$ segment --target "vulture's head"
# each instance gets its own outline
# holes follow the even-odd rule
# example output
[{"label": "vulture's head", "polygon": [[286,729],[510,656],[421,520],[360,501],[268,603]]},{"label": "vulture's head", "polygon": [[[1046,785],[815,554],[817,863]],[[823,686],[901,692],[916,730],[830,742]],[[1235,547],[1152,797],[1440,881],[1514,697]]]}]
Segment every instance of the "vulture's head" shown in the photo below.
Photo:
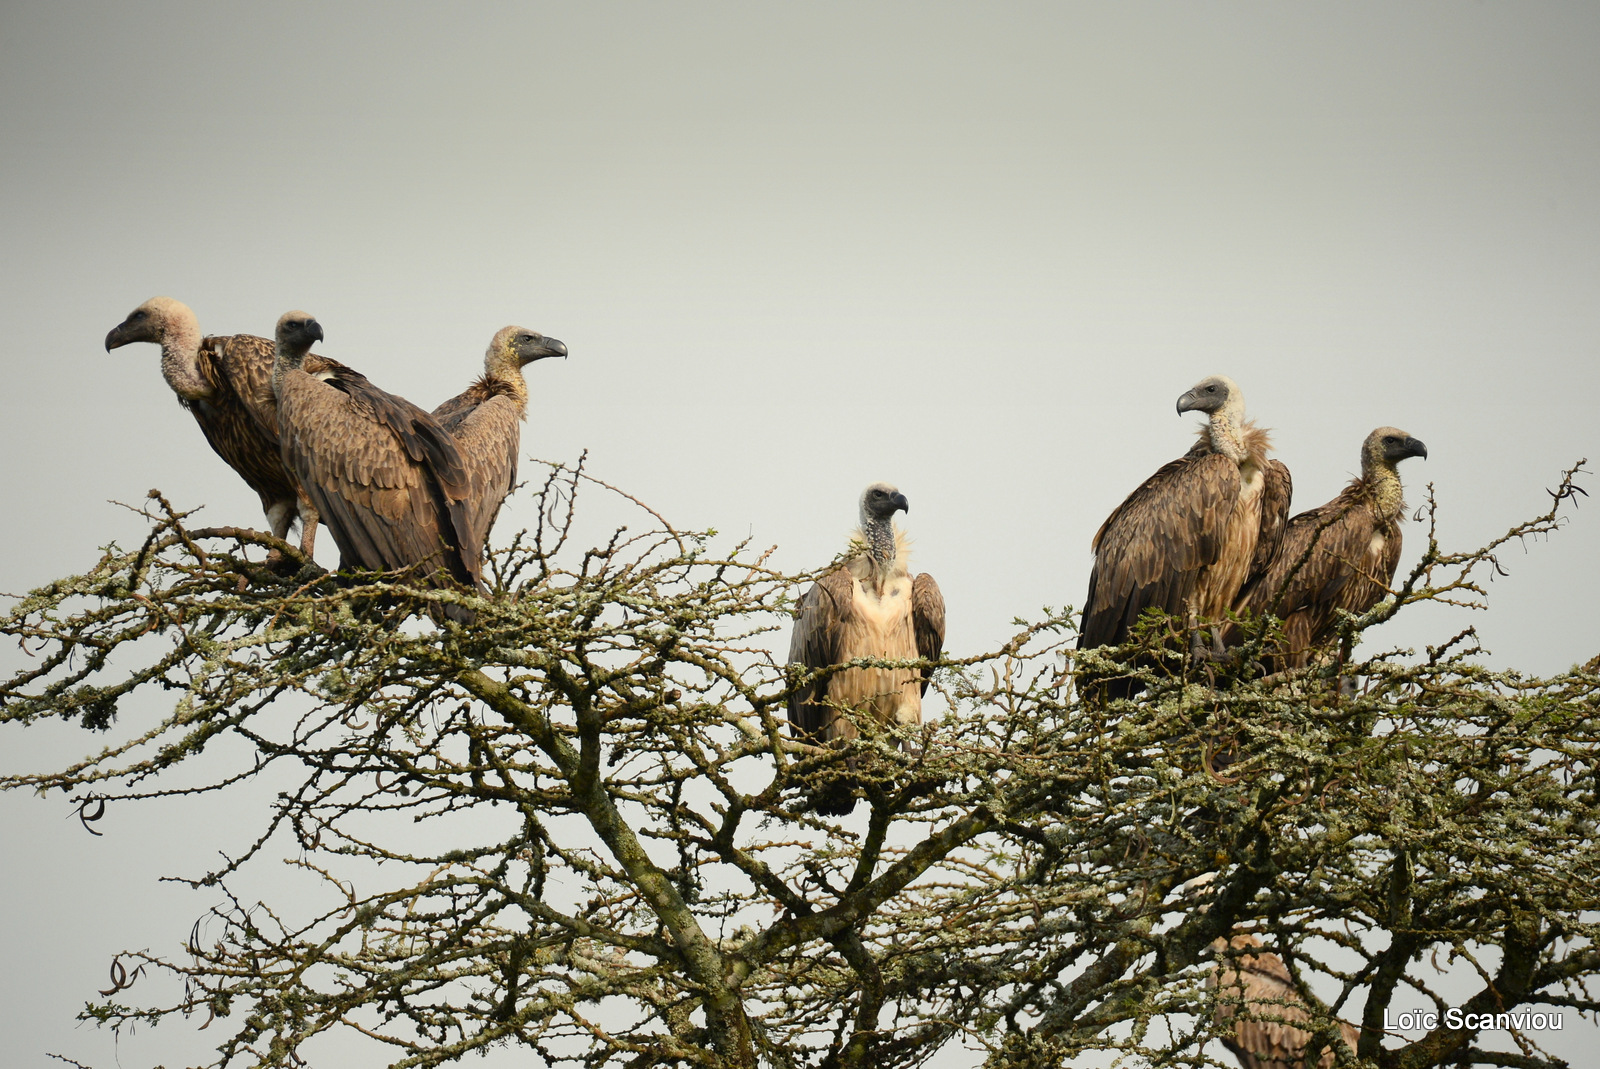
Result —
[{"label": "vulture's head", "polygon": [[486,353],[485,364],[486,372],[493,376],[496,372],[517,370],[536,360],[553,357],[568,357],[567,347],[559,340],[547,337],[529,329],[513,325],[505,327],[496,333]]},{"label": "vulture's head", "polygon": [[1395,427],[1380,427],[1371,432],[1364,441],[1362,452],[1362,464],[1364,472],[1378,466],[1392,468],[1402,460],[1411,457],[1427,457],[1426,444]]},{"label": "vulture's head", "polygon": [[295,310],[283,314],[277,322],[274,335],[277,353],[286,359],[293,366],[298,366],[315,343],[324,340],[323,328],[314,317],[303,311]]},{"label": "vulture's head", "polygon": [[160,344],[183,335],[192,335],[198,342],[199,330],[196,316],[187,305],[168,297],[154,297],[140,305],[106,336],[105,347],[107,351],[135,342],[148,342]]},{"label": "vulture's head", "polygon": [[1189,390],[1180,396],[1177,402],[1177,411],[1180,415],[1192,411],[1199,411],[1213,416],[1225,409],[1232,413],[1243,414],[1243,393],[1231,378],[1221,375],[1213,375],[1202,380]]},{"label": "vulture's head", "polygon": [[879,524],[890,521],[896,511],[910,511],[906,497],[894,486],[885,482],[878,482],[869,486],[863,491],[860,501],[860,516],[863,527],[870,523]]}]

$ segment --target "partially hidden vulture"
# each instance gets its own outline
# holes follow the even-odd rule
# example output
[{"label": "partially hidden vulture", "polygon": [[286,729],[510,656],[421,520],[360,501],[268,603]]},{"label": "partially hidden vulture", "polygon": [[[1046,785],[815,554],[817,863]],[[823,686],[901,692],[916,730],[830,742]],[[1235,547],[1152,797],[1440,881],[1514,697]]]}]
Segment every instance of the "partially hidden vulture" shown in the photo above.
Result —
[{"label": "partially hidden vulture", "polygon": [[[283,461],[277,435],[276,403],[272,390],[274,342],[254,335],[202,336],[195,314],[187,305],[168,297],[155,297],[143,303],[105,337],[106,351],[139,341],[160,345],[163,376],[184,407],[191,411],[212,448],[259,495],[272,535],[284,539],[297,519],[302,522],[301,551],[309,557],[313,552],[318,516],[309,499],[300,490],[297,478]],[[309,353],[305,360],[305,371],[324,380],[360,376],[340,363]]]},{"label": "partially hidden vulture", "polygon": [[[1213,945],[1220,951],[1226,947],[1232,952],[1222,956],[1206,982],[1217,997],[1216,1020],[1225,1026],[1231,1022],[1231,1033],[1222,1037],[1223,1044],[1237,1057],[1242,1069],[1331,1069],[1337,1059],[1333,1044],[1326,1046],[1313,1068],[1304,1064],[1312,1033],[1298,1024],[1311,1024],[1311,1016],[1280,956],[1264,950],[1259,939],[1249,934],[1235,934],[1227,945],[1220,939]],[[1360,1029],[1340,1019],[1338,1026],[1343,1039],[1354,1051],[1360,1039]]]},{"label": "partially hidden vulture", "polygon": [[466,465],[469,483],[469,526],[472,533],[472,545],[482,550],[503,501],[515,484],[520,440],[520,424],[526,417],[529,393],[522,369],[530,362],[550,357],[567,357],[564,343],[518,326],[507,326],[495,334],[485,354],[484,374],[460,394],[436,407],[431,416],[454,436]]},{"label": "partially hidden vulture", "polygon": [[[1266,569],[1283,535],[1292,487],[1289,471],[1280,461],[1268,459],[1269,435],[1244,418],[1244,398],[1237,384],[1225,376],[1211,376],[1179,397],[1178,414],[1199,410],[1210,417],[1194,446],[1183,456],[1161,467],[1110,514],[1093,539],[1094,560],[1078,640],[1079,649],[1121,644],[1146,609],[1158,609],[1184,620],[1198,643],[1198,629],[1221,623],[1245,583]],[[1135,689],[1124,684],[1111,689],[1125,695]]]},{"label": "partially hidden vulture", "polygon": [[[864,658],[901,661],[938,659],[942,651],[945,631],[945,606],[936,582],[926,572],[913,577],[908,569],[909,543],[892,519],[896,511],[908,510],[907,498],[891,485],[879,482],[867,487],[859,501],[860,526],[843,561],[817,581],[800,600],[788,661],[816,670]],[[915,725],[921,723],[921,702],[933,669],[857,667],[843,670],[798,688],[789,698],[788,717],[801,738],[819,745],[858,737],[857,716],[870,715],[883,725]],[[815,807],[820,814],[843,815],[854,809],[853,786],[846,780],[837,780],[821,793]]]},{"label": "partially hidden vulture", "polygon": [[[341,550],[341,568],[411,572],[417,581],[438,587],[456,584],[474,591],[481,588],[481,547],[472,540],[469,476],[455,440],[431,415],[403,398],[381,390],[362,377],[339,383],[325,382],[305,372],[303,365],[311,345],[324,337],[320,324],[306,312],[290,311],[277,321],[272,387],[278,403],[279,435],[284,462],[297,476]],[[460,606],[446,605],[445,616],[470,623],[474,615]]]},{"label": "partially hidden vulture", "polygon": [[1281,655],[1265,657],[1271,671],[1306,666],[1312,649],[1333,637],[1339,610],[1357,615],[1369,610],[1388,593],[1402,550],[1403,489],[1396,465],[1407,457],[1427,457],[1425,444],[1395,427],[1379,427],[1366,436],[1361,449],[1361,474],[1330,502],[1294,516],[1268,569],[1242,589],[1236,605],[1241,612],[1275,615],[1284,621],[1284,649]]}]

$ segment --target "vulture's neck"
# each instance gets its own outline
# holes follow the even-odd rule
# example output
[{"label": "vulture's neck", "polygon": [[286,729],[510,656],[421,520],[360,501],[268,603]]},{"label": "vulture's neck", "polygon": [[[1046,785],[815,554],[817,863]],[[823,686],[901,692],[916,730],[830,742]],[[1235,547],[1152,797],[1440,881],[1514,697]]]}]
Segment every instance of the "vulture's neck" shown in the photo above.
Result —
[{"label": "vulture's neck", "polygon": [[303,370],[303,363],[309,352],[309,348],[296,350],[285,348],[280,342],[274,346],[274,360],[272,378],[273,392],[275,396],[279,393],[283,379],[295,370]]},{"label": "vulture's neck", "polygon": [[859,540],[865,547],[864,561],[869,565],[870,578],[877,589],[881,592],[883,585],[899,571],[903,572],[904,540],[902,534],[895,530],[892,519],[883,521],[863,520],[859,533]]},{"label": "vulture's neck", "polygon": [[1405,508],[1402,485],[1395,465],[1380,463],[1365,466],[1362,480],[1366,487],[1373,511],[1380,522],[1388,526],[1399,521]]},{"label": "vulture's neck", "polygon": [[1241,418],[1238,413],[1224,410],[1212,415],[1210,423],[1200,429],[1200,437],[1209,443],[1212,450],[1235,461],[1242,468],[1264,469],[1271,449],[1271,440],[1268,432]]},{"label": "vulture's neck", "polygon": [[194,322],[169,322],[163,331],[161,342],[161,364],[163,376],[175,393],[185,401],[205,400],[212,395],[214,389],[199,369],[199,354],[202,340],[198,324]]},{"label": "vulture's neck", "polygon": [[1244,438],[1244,427],[1241,415],[1230,406],[1211,414],[1207,432],[1213,451],[1227,456],[1241,464],[1247,459],[1248,454]]},{"label": "vulture's neck", "polygon": [[508,397],[514,404],[520,418],[526,419],[529,392],[522,368],[514,363],[509,366],[503,366],[487,370],[482,381],[489,391],[490,396],[500,395]]}]

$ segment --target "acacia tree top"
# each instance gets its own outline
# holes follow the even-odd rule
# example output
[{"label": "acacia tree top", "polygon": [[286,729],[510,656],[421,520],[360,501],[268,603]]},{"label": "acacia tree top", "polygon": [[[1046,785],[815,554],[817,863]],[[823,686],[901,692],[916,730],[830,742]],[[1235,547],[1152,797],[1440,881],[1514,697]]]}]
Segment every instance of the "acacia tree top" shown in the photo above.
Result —
[{"label": "acacia tree top", "polygon": [[[148,540],[132,553],[113,548],[84,573],[20,598],[2,623],[33,659],[0,687],[0,721],[75,719],[108,739],[98,755],[72,766],[0,780],[0,786],[67,791],[84,818],[160,795],[209,795],[271,771],[294,782],[259,826],[222,845],[233,858],[191,881],[218,887],[224,902],[196,923],[182,954],[130,952],[115,964],[115,984],[84,1015],[112,1026],[188,1015],[221,1034],[216,1065],[298,1065],[321,1034],[357,1030],[389,1045],[393,1065],[436,1065],[500,1044],[524,1045],[549,1064],[872,1065],[923,1064],[936,1050],[966,1045],[973,1059],[1008,1066],[1057,1066],[1088,1050],[1124,1051],[1159,1064],[1211,1064],[1219,1005],[1236,997],[1205,982],[1229,935],[1246,931],[1284,959],[1305,1014],[1304,1029],[1341,1064],[1551,1066],[1528,1038],[1519,1052],[1444,1026],[1419,1039],[1384,1036],[1383,1013],[1395,1005],[1444,1004],[1433,963],[1442,957],[1477,969],[1473,1012],[1529,1005],[1595,1011],[1586,983],[1599,973],[1595,663],[1544,681],[1491,671],[1475,662],[1470,630],[1416,656],[1342,657],[1293,676],[1261,679],[1252,654],[1202,671],[1164,658],[1158,626],[1133,640],[1146,644],[1067,659],[1074,625],[1069,611],[1024,627],[998,651],[944,661],[938,679],[950,709],[904,749],[869,717],[846,749],[817,749],[788,738],[783,711],[788,690],[811,677],[784,668],[771,652],[804,577],[783,576],[743,544],[724,554],[639,505],[642,529],[580,551],[572,520],[579,493],[609,490],[580,472],[555,468],[538,496],[540,525],[491,556],[491,597],[339,579],[306,565],[292,580],[250,559],[267,546],[294,560],[294,548],[235,529],[191,530],[163,498],[155,500]],[[1549,512],[1474,553],[1444,553],[1435,539],[1396,597],[1345,626],[1347,642],[1416,600],[1472,602],[1506,539],[1553,531],[1572,492],[1569,472]],[[261,858],[294,853],[317,890],[291,901],[251,902],[228,891],[239,870]],[[809,803],[845,772],[865,784],[866,804],[845,821],[817,818]],[[1075,683],[1137,668],[1146,689],[1138,701],[1084,702]],[[461,600],[477,614],[473,627],[427,624],[419,605]],[[1281,1009],[1219,1006],[1270,1020]],[[1360,1026],[1353,1050],[1339,1018]]]}]

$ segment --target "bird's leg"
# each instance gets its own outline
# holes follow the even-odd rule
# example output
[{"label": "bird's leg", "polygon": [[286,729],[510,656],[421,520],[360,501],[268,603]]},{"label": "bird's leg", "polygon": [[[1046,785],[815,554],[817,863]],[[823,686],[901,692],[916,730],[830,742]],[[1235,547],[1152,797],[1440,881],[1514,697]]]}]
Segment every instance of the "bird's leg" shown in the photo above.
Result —
[{"label": "bird's leg", "polygon": [[[1191,664],[1212,664],[1226,660],[1227,652],[1221,638],[1221,630],[1219,626],[1200,627],[1195,611],[1191,608],[1186,619],[1189,635],[1189,657]],[[1211,642],[1206,642],[1204,637],[1209,632]]]},{"label": "bird's leg", "polygon": [[[294,520],[295,512],[293,502],[279,501],[272,502],[264,507],[271,535],[280,540],[285,540]],[[282,561],[282,553],[276,549],[271,549],[268,554],[265,562],[266,568],[277,571]]]},{"label": "bird's leg", "polygon": [[276,538],[284,541],[293,522],[295,514],[293,503],[284,501],[273,501],[265,510],[270,532]]},{"label": "bird's leg", "polygon": [[[909,694],[902,692],[902,705],[893,714],[890,725],[894,730],[896,749],[913,757],[920,757],[923,750],[920,740],[919,728],[921,723],[920,694]],[[913,678],[908,685],[908,690],[916,688],[920,685],[920,680]],[[916,706],[911,709],[907,708],[914,700]]]},{"label": "bird's leg", "polygon": [[304,491],[300,491],[298,497],[298,511],[302,526],[300,545],[301,551],[306,558],[312,558],[320,516],[316,508]]}]

